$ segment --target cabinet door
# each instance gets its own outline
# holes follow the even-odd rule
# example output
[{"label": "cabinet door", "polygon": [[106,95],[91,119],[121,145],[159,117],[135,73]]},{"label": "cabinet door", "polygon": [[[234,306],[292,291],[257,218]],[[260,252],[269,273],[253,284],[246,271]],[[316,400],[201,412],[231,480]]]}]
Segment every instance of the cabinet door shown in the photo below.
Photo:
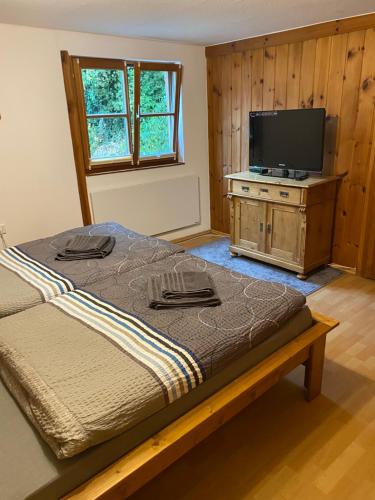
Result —
[{"label": "cabinet door", "polygon": [[292,262],[299,263],[301,259],[301,245],[303,221],[302,220],[302,215],[297,207],[273,203],[269,203],[267,213],[267,223],[266,252],[275,257]]},{"label": "cabinet door", "polygon": [[266,203],[261,201],[241,198],[235,198],[235,244],[244,248],[263,252],[265,248],[265,233],[266,211]]}]

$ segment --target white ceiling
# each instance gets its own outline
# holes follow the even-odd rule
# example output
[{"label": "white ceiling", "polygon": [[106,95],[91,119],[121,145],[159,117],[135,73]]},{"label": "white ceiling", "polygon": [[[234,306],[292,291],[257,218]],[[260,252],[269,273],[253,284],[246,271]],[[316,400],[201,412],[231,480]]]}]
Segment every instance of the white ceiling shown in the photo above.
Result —
[{"label": "white ceiling", "polygon": [[206,45],[215,44],[288,29],[335,19],[372,12],[375,8],[375,0],[0,0],[0,22],[50,28],[125,36],[164,39]]}]

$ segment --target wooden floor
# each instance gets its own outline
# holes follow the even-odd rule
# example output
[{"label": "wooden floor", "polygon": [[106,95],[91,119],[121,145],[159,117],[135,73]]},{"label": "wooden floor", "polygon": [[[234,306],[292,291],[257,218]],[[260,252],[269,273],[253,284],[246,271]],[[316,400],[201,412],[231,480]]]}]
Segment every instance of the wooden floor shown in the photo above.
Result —
[{"label": "wooden floor", "polygon": [[[375,282],[348,274],[308,297],[308,304],[312,309],[340,320],[341,325],[328,336],[323,394],[311,403],[305,402],[302,391],[303,381],[302,370],[298,369],[158,477],[133,496],[131,500],[160,499],[167,500],[232,499],[271,500],[276,499],[329,500],[375,500]],[[185,247],[197,246],[218,237],[205,236],[184,243]]]}]

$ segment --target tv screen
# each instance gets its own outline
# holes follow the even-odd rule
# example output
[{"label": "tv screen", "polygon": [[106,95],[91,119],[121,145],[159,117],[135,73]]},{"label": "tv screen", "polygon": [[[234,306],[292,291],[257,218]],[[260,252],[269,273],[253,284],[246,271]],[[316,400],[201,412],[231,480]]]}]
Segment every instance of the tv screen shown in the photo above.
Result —
[{"label": "tv screen", "polygon": [[322,170],[324,141],[325,109],[321,108],[305,109],[274,111],[250,112],[250,166],[256,166],[266,168],[279,168],[293,170],[321,172]]}]

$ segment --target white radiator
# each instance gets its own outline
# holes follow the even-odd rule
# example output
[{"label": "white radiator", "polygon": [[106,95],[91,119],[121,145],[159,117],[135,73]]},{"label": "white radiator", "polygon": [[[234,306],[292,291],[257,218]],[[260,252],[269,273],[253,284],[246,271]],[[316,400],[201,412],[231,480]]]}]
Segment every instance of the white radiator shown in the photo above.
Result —
[{"label": "white radiator", "polygon": [[91,192],[90,196],[94,223],[101,223],[107,221],[115,221],[134,231],[149,235],[155,235],[164,233],[200,223],[199,180],[198,176],[184,176],[161,181]]}]

